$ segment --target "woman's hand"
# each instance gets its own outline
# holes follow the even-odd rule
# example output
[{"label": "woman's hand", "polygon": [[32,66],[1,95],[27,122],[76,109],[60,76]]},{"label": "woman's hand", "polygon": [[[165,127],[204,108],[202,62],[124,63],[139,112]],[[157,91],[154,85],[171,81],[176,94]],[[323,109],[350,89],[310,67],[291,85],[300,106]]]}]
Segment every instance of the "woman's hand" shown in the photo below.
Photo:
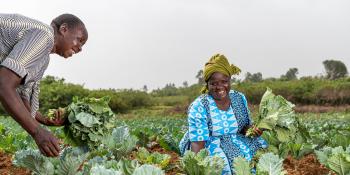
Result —
[{"label": "woman's hand", "polygon": [[253,125],[249,128],[252,128],[254,138],[255,137],[257,137],[262,135],[263,133],[264,132],[255,126]]},{"label": "woman's hand", "polygon": [[191,151],[196,152],[194,153],[198,153],[201,149],[205,148],[205,141],[193,141],[195,142],[191,142]]}]

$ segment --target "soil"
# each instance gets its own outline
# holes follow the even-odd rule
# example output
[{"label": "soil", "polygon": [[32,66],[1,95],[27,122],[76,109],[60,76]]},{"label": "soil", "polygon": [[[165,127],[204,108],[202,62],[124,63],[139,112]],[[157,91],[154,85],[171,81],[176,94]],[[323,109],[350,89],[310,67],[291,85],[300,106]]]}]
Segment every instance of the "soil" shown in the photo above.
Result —
[{"label": "soil", "polygon": [[[314,154],[311,154],[307,155],[298,160],[293,158],[290,156],[289,156],[284,160],[283,165],[284,169],[288,172],[288,175],[328,175],[330,171],[331,170],[329,170],[319,163],[315,155]],[[330,173],[333,175],[335,175],[335,173]]]},{"label": "soil", "polygon": [[[298,160],[293,158],[289,156],[284,160],[283,165],[284,169],[286,170],[288,175],[328,175],[331,171],[329,170],[319,163],[315,155],[313,154],[309,154]],[[17,167],[12,164],[12,155],[2,152],[0,152],[0,175],[30,175],[31,173],[28,169],[22,168]],[[146,148],[151,152],[158,152],[163,154],[167,154],[171,156],[170,164],[166,170],[166,175],[175,175],[181,172],[179,165],[180,158],[178,154],[172,151],[168,151],[162,148],[158,145],[155,145],[151,148]],[[129,157],[134,160],[133,154]],[[336,174],[331,172],[332,175],[336,175]]]},{"label": "soil", "polygon": [[166,170],[166,175],[175,175],[180,172],[181,172],[181,170],[179,166],[180,157],[177,153],[172,151],[168,151],[164,149],[157,144],[158,145],[153,146],[152,148],[148,148],[148,151],[153,152],[158,152],[162,154],[167,154],[171,156],[170,162],[168,168]]},{"label": "soil", "polygon": [[0,175],[30,175],[31,173],[30,171],[24,168],[20,168],[13,165],[12,162],[12,157],[11,155],[0,151]]}]

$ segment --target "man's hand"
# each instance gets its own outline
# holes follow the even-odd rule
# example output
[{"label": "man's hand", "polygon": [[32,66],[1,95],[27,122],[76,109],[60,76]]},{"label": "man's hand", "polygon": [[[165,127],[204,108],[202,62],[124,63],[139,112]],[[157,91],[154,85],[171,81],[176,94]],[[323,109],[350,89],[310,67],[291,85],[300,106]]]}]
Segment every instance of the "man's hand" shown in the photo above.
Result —
[{"label": "man's hand", "polygon": [[45,130],[41,128],[39,124],[36,120],[32,118],[30,111],[22,99],[17,92],[16,89],[22,82],[22,78],[15,73],[8,69],[4,67],[0,66],[0,100],[3,106],[13,119],[15,119],[35,140],[40,150],[44,155],[49,156],[58,156],[60,151],[60,147],[59,147],[57,138],[54,137],[50,132]]},{"label": "man's hand", "polygon": [[59,140],[50,132],[45,129],[44,129],[39,126],[36,129],[36,131],[32,136],[34,139],[39,149],[42,154],[48,157],[55,157],[59,156],[60,151]]},{"label": "man's hand", "polygon": [[58,108],[60,109],[55,110],[55,114],[53,115],[56,116],[52,119],[48,119],[50,118],[46,117],[46,122],[48,126],[63,126],[67,120],[66,116],[65,118],[65,113],[64,109]]},{"label": "man's hand", "polygon": [[62,108],[55,110],[54,114],[53,114],[54,116],[51,120],[50,117],[41,116],[43,115],[39,112],[37,112],[36,117],[35,115],[36,120],[45,125],[50,126],[63,126],[67,121],[67,119],[64,114],[66,114],[65,113],[64,109],[60,109]]}]

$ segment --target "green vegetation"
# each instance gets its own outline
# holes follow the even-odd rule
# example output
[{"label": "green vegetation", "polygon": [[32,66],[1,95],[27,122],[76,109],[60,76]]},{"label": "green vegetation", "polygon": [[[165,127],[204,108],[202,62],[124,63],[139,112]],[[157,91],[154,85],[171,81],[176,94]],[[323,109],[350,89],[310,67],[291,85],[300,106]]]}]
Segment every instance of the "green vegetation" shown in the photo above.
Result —
[{"label": "green vegetation", "polygon": [[[40,108],[42,113],[47,114],[52,117],[56,109],[60,108],[65,110],[70,124],[64,127],[48,127],[54,134],[71,145],[89,146],[90,150],[83,147],[65,148],[60,158],[45,158],[36,150],[36,146],[32,138],[10,117],[0,117],[0,150],[15,155],[15,165],[27,167],[35,174],[117,174],[129,175],[162,174],[175,168],[177,173],[198,174],[216,174],[222,169],[220,159],[209,157],[207,152],[203,150],[198,155],[188,151],[185,156],[176,162],[172,162],[173,154],[179,153],[178,145],[187,127],[186,108],[199,94],[204,82],[201,78],[203,72],[198,72],[198,84],[190,85],[186,82],[182,87],[177,87],[172,83],[168,83],[164,88],[153,90],[147,94],[147,85],[141,90],[124,89],[120,90],[111,89],[89,90],[80,85],[68,83],[63,79],[47,76],[41,81]],[[281,163],[288,155],[298,159],[315,152],[320,163],[334,172],[340,174],[349,174],[350,116],[349,112],[341,113],[325,113],[319,114],[311,113],[297,114],[292,109],[293,105],[289,103],[285,99],[297,105],[350,105],[350,78],[344,76],[348,73],[339,75],[329,61],[328,75],[324,77],[312,77],[296,78],[297,68],[292,68],[284,75],[279,78],[262,79],[262,75],[258,73],[250,76],[251,80],[242,82],[235,80],[231,88],[244,93],[250,104],[261,104],[259,111],[253,109],[254,120],[259,128],[267,129],[262,136],[269,144],[268,149],[259,151],[251,163],[242,158],[236,159],[235,164],[240,165],[236,170],[238,174],[250,174],[252,165],[258,168],[256,174],[286,174]],[[261,103],[262,96],[268,86],[277,96],[265,95]],[[269,98],[274,99],[275,103],[271,105],[265,104]],[[151,149],[155,146],[165,152],[156,152]],[[5,114],[3,109],[0,104],[0,113]]]},{"label": "green vegetation", "polygon": [[[173,84],[167,84],[164,88],[154,90],[149,93],[139,90],[126,89],[120,90],[111,89],[89,90],[80,85],[68,83],[61,79],[50,76],[46,76],[41,82],[40,105],[40,109],[42,113],[47,114],[49,109],[55,109],[67,106],[71,103],[74,96],[81,98],[88,97],[100,98],[106,96],[110,97],[109,105],[113,112],[118,113],[126,113],[132,110],[143,108],[148,108],[154,106],[172,106],[185,109],[188,104],[198,96],[203,85],[199,84],[195,84],[187,87],[177,87]],[[259,104],[262,96],[268,86],[271,88],[275,94],[280,95],[297,105],[343,105],[350,104],[350,78],[342,78],[334,80],[330,80],[326,79],[309,77],[309,78],[294,79],[289,81],[282,79],[268,79],[257,82],[246,81],[242,82],[235,82],[232,86],[232,88],[245,94],[249,104]],[[0,104],[0,114],[6,114]]]}]

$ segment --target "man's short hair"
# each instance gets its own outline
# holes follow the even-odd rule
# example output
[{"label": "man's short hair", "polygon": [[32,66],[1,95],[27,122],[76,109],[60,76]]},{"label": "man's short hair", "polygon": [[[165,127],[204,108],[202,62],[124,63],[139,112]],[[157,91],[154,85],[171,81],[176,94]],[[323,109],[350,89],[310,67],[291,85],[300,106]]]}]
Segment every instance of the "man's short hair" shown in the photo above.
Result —
[{"label": "man's short hair", "polygon": [[62,24],[66,23],[68,26],[68,28],[72,28],[73,29],[77,27],[83,27],[84,31],[84,33],[87,37],[88,34],[87,31],[85,27],[85,24],[76,16],[72,14],[66,13],[59,16],[52,20],[51,24],[52,24],[58,29],[60,28]]},{"label": "man's short hair", "polygon": [[82,26],[85,27],[84,23],[76,16],[72,14],[64,14],[60,15],[54,19],[53,18],[52,22],[57,28],[57,29],[64,23],[66,23],[68,26],[68,28],[74,28],[78,26]]}]

